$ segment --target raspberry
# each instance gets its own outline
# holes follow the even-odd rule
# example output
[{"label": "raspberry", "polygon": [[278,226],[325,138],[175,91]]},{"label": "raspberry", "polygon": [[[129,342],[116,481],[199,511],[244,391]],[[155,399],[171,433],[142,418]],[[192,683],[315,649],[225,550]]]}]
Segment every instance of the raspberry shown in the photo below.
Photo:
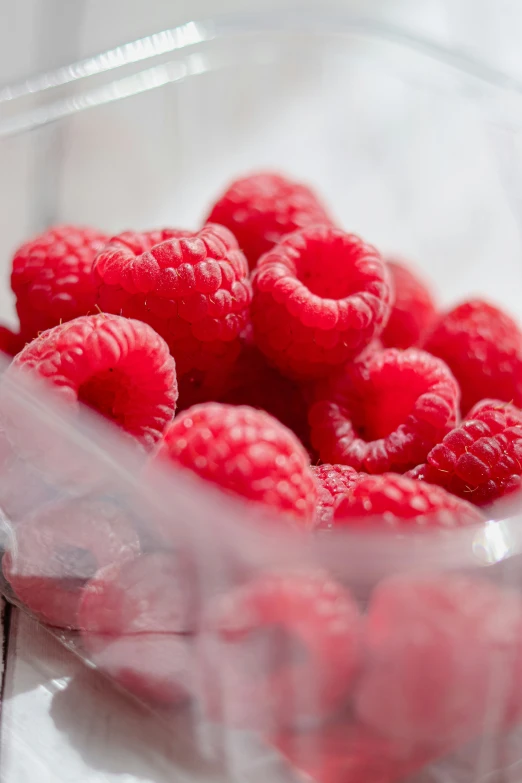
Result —
[{"label": "raspberry", "polygon": [[320,377],[359,354],[382,330],[390,314],[390,282],[386,266],[377,251],[354,236],[331,227],[316,226],[301,230],[286,237],[259,261],[253,279],[254,292],[252,314],[255,341],[267,358],[286,374],[300,378]]},{"label": "raspberry", "polygon": [[62,627],[76,628],[78,603],[82,586],[100,567],[115,563],[121,563],[137,554],[140,548],[138,536],[128,518],[116,504],[106,500],[84,498],[71,500],[48,506],[17,524],[14,530],[14,539],[11,551],[5,554],[2,561],[3,573],[17,596],[29,610],[51,625]]},{"label": "raspberry", "polygon": [[464,303],[442,316],[425,342],[425,350],[445,360],[462,388],[462,413],[466,414],[474,404],[485,398],[499,399],[522,407],[522,331],[510,317],[494,306],[481,300],[474,300]]},{"label": "raspberry", "polygon": [[317,482],[319,492],[317,508],[317,518],[319,527],[324,528],[332,527],[333,521],[334,508],[339,499],[346,495],[350,491],[357,480],[359,475],[353,468],[343,465],[323,464],[317,467],[311,467]]},{"label": "raspberry", "polygon": [[459,744],[485,731],[495,732],[513,718],[521,700],[522,672],[522,602],[519,593],[505,590],[486,580],[445,573],[427,577],[400,576],[381,583],[374,591],[366,623],[367,662],[355,695],[356,712],[359,718],[384,736],[413,743],[431,742],[435,739],[450,746]]},{"label": "raspberry", "polygon": [[13,357],[22,350],[25,345],[25,341],[20,334],[15,333],[6,326],[0,325],[0,350],[9,356]]},{"label": "raspberry", "polygon": [[306,452],[296,437],[274,418],[262,411],[243,406],[232,406],[208,402],[183,411],[165,430],[154,460],[165,460],[181,468],[187,468],[223,489],[276,511],[291,516],[307,527],[312,526],[317,498],[317,489]]},{"label": "raspberry", "polygon": [[192,234],[173,230],[140,234],[125,233],[113,238],[94,261],[93,270],[98,289],[98,304],[103,311],[139,319],[150,325],[165,339],[176,362],[177,374],[191,401],[197,390],[200,400],[207,398],[206,387],[214,391],[215,380],[223,376],[225,366],[233,363],[239,352],[239,335],[247,321],[251,295],[247,264],[232,234],[221,226],[207,225],[200,232]]},{"label": "raspberry", "polygon": [[522,411],[512,405],[496,400],[483,400],[472,409],[462,424],[450,432],[428,454],[427,463],[419,466],[410,473],[412,477],[440,485],[456,495],[464,498],[477,505],[486,505],[521,488],[522,480]]},{"label": "raspberry", "polygon": [[108,566],[100,570],[83,588],[78,614],[78,623],[81,629],[84,646],[94,662],[121,685],[144,700],[164,703],[175,703],[187,697],[188,644],[177,636],[193,630],[195,615],[192,587],[186,567],[179,557],[170,552],[153,552],[124,563]]},{"label": "raspberry", "polygon": [[346,703],[359,662],[360,618],[356,602],[343,587],[321,573],[265,574],[248,584],[216,598],[208,608],[199,645],[199,662],[201,670],[202,694],[208,715],[234,726],[277,729],[311,718],[325,718]]},{"label": "raspberry", "polygon": [[357,470],[371,473],[404,472],[425,459],[429,451],[457,422],[459,399],[458,385],[444,362],[420,350],[412,348],[404,350],[387,349],[366,354],[362,359],[346,366],[342,372],[316,388],[316,401],[309,413],[312,441],[323,461],[350,465]]},{"label": "raspberry", "polygon": [[219,398],[220,402],[235,405],[245,405],[264,410],[276,418],[298,436],[305,446],[309,446],[309,427],[307,418],[308,408],[303,391],[297,383],[283,376],[274,368],[269,366],[263,355],[248,338],[242,340],[241,352],[226,378],[226,389]]},{"label": "raspberry", "polygon": [[164,341],[151,328],[142,322],[111,315],[100,314],[93,316],[84,316],[48,330],[30,343],[14,359],[6,373],[27,372],[44,378],[64,401],[85,403],[119,425],[147,448],[152,446],[174,414],[177,395],[175,364]]},{"label": "raspberry", "polygon": [[11,285],[16,298],[16,306],[24,341],[33,339],[40,332],[61,323],[92,312],[95,308],[95,289],[92,277],[92,266],[95,255],[105,244],[107,237],[94,229],[63,225],[51,228],[39,236],[24,244],[15,252],[12,263]]},{"label": "raspberry", "polygon": [[302,732],[282,732],[272,740],[277,749],[290,763],[293,769],[304,775],[303,780],[318,783],[393,783],[404,780],[441,754],[442,748],[434,743],[431,748],[413,749],[403,743],[397,743],[374,732],[362,724],[343,717],[342,720]]},{"label": "raspberry", "polygon": [[331,220],[315,194],[307,186],[293,182],[280,175],[272,173],[258,173],[234,181],[213,207],[207,220],[227,227],[236,237],[241,248],[247,257],[250,268],[254,268],[260,256],[269,251],[285,235],[314,224],[331,224]]},{"label": "raspberry", "polygon": [[365,529],[384,527],[400,530],[414,529],[451,528],[485,521],[481,513],[471,504],[452,495],[441,488],[408,477],[390,473],[374,476],[359,475],[352,483],[351,491],[338,502],[334,514],[334,527],[339,528],[359,526]]},{"label": "raspberry", "polygon": [[436,308],[428,286],[407,267],[400,262],[388,261],[388,269],[391,274],[392,286],[395,294],[394,301],[389,320],[381,336],[383,344],[387,347],[405,348],[420,345],[427,332],[432,326],[437,314]]}]

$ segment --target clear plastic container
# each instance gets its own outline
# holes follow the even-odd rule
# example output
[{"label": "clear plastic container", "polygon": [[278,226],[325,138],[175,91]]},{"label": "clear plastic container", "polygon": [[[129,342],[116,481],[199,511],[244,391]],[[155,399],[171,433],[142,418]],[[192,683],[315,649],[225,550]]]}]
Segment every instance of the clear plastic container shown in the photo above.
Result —
[{"label": "clear plastic container", "polygon": [[[522,633],[521,586],[522,523],[516,513],[476,529],[403,537],[363,534],[306,536],[266,520],[197,481],[146,471],[123,439],[86,412],[57,410],[41,389],[4,379],[0,393],[3,426],[9,442],[0,479],[3,539],[12,561],[8,596],[32,609],[68,646],[153,709],[166,726],[186,727],[187,747],[232,780],[285,780],[294,775],[321,783],[390,783],[408,778],[437,781],[512,780],[522,759]],[[1,250],[6,262],[17,243],[54,222],[79,222],[110,231],[171,225],[199,227],[214,197],[232,177],[249,170],[275,168],[316,186],[341,224],[388,252],[410,258],[432,282],[443,306],[473,294],[482,294],[521,318],[522,275],[518,177],[522,174],[520,86],[492,70],[389,29],[358,24],[346,16],[289,15],[283,18],[264,15],[188,24],[0,91]],[[139,547],[159,558],[132,579],[147,596],[162,573],[190,607],[179,617],[169,607],[154,625],[109,637],[71,628],[79,591],[98,566],[131,557]],[[296,624],[294,635],[264,625],[243,602],[252,582],[263,579],[268,593],[281,575],[300,580],[304,596],[332,579],[352,597],[339,598],[344,620],[351,611],[362,618],[332,630],[324,619],[332,610],[332,585]],[[56,522],[67,542],[56,557],[52,536],[26,558],[20,530],[28,517]],[[358,638],[364,624],[366,639],[389,639],[384,659]],[[209,607],[224,594],[222,625],[209,622]]]}]

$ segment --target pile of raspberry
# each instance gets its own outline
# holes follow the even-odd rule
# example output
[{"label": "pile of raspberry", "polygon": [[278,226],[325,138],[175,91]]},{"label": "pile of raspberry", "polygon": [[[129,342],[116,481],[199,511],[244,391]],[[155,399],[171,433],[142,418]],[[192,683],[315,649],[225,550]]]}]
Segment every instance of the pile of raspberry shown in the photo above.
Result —
[{"label": "pile of raspberry", "polygon": [[[277,173],[263,172],[235,180],[213,205],[198,229],[125,230],[112,236],[90,227],[55,226],[21,246],[13,256],[11,282],[20,323],[16,332],[0,326],[0,347],[12,358],[4,378],[37,377],[73,415],[87,406],[123,431],[128,447],[142,455],[144,481],[159,469],[169,475],[249,505],[250,526],[321,541],[351,532],[388,536],[452,536],[454,529],[502,518],[516,507],[522,480],[522,329],[496,304],[474,298],[442,311],[428,283],[405,260],[387,257],[366,241],[341,229],[314,191]],[[492,719],[489,704],[499,670],[522,692],[522,598],[481,578],[434,574],[422,578],[403,575],[379,583],[361,605],[345,582],[313,568],[275,570],[240,580],[221,595],[201,596],[192,558],[175,549],[168,519],[148,530],[107,498],[55,505],[48,501],[30,515],[19,509],[12,488],[0,505],[15,524],[16,546],[3,559],[3,573],[19,600],[47,624],[81,631],[83,649],[99,667],[142,699],[171,706],[195,698],[209,720],[258,730],[303,773],[319,783],[392,783],[488,730],[504,731],[522,719],[522,697],[505,694]],[[0,380],[3,467],[16,475],[17,443],[9,417],[4,415]],[[492,611],[498,616],[496,629],[487,621]]]}]

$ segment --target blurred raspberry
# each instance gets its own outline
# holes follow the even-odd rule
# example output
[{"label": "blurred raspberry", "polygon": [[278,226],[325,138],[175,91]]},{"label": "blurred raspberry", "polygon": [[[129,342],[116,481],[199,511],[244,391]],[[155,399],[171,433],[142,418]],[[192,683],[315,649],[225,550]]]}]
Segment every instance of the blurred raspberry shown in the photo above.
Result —
[{"label": "blurred raspberry", "polygon": [[495,733],[513,719],[522,702],[522,601],[518,592],[506,590],[485,579],[443,573],[432,576],[399,576],[381,583],[373,593],[366,625],[366,665],[355,695],[356,713],[361,720],[385,737],[413,744],[430,743],[434,740],[455,747],[484,732]]},{"label": "blurred raspberry", "polygon": [[381,336],[383,344],[387,347],[405,348],[420,345],[424,337],[436,319],[437,313],[435,304],[428,286],[410,269],[401,262],[389,261],[387,265],[391,274],[392,286],[395,295],[394,302],[389,320]]},{"label": "blurred raspberry", "polygon": [[194,585],[183,560],[171,551],[147,553],[125,563],[102,568],[83,588],[78,614],[78,623],[82,631],[83,646],[95,664],[124,687],[143,699],[163,704],[170,704],[185,700],[189,691],[190,654],[187,644],[180,636],[193,630],[196,617],[194,602]]},{"label": "blurred raspberry", "polygon": [[472,409],[462,424],[450,432],[428,454],[427,461],[410,472],[410,476],[444,487],[452,493],[480,506],[485,505],[518,491],[522,485],[522,411],[512,405],[496,400],[483,400]]},{"label": "blurred raspberry", "polygon": [[318,486],[319,494],[317,508],[317,517],[319,526],[324,529],[332,526],[334,510],[336,503],[350,491],[360,475],[352,468],[345,465],[339,465],[323,464],[316,467],[312,467]]},{"label": "blurred raspberry", "polygon": [[305,446],[309,447],[309,427],[307,418],[308,408],[303,390],[297,383],[283,376],[274,368],[269,365],[263,355],[249,339],[243,339],[240,354],[227,376],[225,392],[218,398],[220,402],[233,405],[245,405],[264,410],[276,418],[297,435]]},{"label": "blurred raspberry", "polygon": [[7,327],[0,324],[0,350],[8,356],[13,357],[22,350],[25,345],[25,341],[20,334],[14,332]]},{"label": "blurred raspberry", "polygon": [[217,387],[225,375],[225,369],[235,361],[239,352],[239,335],[247,323],[251,294],[247,263],[232,234],[221,226],[207,225],[199,233],[171,230],[138,234],[128,232],[112,238],[95,260],[93,269],[98,291],[98,304],[101,310],[141,320],[153,327],[166,341],[175,359],[183,406],[196,400],[205,400],[216,394]]},{"label": "blurred raspberry", "polygon": [[321,377],[356,356],[381,333],[390,313],[390,280],[385,264],[376,250],[356,237],[331,227],[315,226],[289,235],[260,259],[253,277],[254,294],[252,306],[252,319],[256,344],[283,373],[296,378]]},{"label": "blurred raspberry", "polygon": [[175,364],[164,341],[145,323],[116,316],[101,314],[94,316],[85,316],[52,328],[30,343],[17,355],[7,370],[7,374],[28,373],[45,380],[60,397],[62,404],[76,405],[78,400],[88,405],[121,427],[148,449],[152,446],[174,414],[177,396]]},{"label": "blurred raspberry", "polygon": [[95,288],[92,276],[92,266],[95,255],[104,245],[107,240],[106,235],[93,229],[66,225],[60,225],[49,229],[39,236],[24,244],[15,252],[12,263],[11,286],[16,298],[16,306],[20,322],[20,329],[24,342],[33,339],[38,333],[61,323],[93,312],[95,308]]},{"label": "blurred raspberry", "polygon": [[319,224],[331,224],[331,220],[315,194],[307,186],[297,183],[277,174],[266,172],[248,176],[234,181],[212,208],[207,221],[225,226],[233,233],[246,256],[251,270],[255,267],[258,259],[280,241],[283,236],[310,225]]},{"label": "blurred raspberry", "polygon": [[325,462],[348,464],[357,470],[371,473],[404,472],[425,459],[430,450],[458,422],[459,392],[457,383],[444,363],[427,353],[414,348],[404,350],[388,349],[364,355],[360,360],[345,366],[341,372],[317,386],[314,403],[309,412],[312,442]]},{"label": "blurred raspberry", "polygon": [[233,406],[216,403],[208,403],[193,407],[183,412],[165,429],[156,454],[152,459],[169,462],[179,468],[188,468],[204,479],[227,491],[264,505],[273,511],[290,516],[306,527],[313,526],[317,495],[317,488],[306,451],[293,433],[266,412],[243,406]]},{"label": "blurred raspberry", "polygon": [[474,404],[485,398],[491,398],[513,403],[522,408],[522,333],[517,323],[501,310],[479,299],[466,302],[443,315],[425,341],[424,349],[443,359],[451,369],[460,385],[462,394],[462,413],[466,414]]},{"label": "blurred raspberry", "polygon": [[485,518],[474,506],[439,487],[396,474],[384,474],[373,476],[359,475],[353,482],[349,493],[344,495],[337,504],[334,513],[334,528],[390,529],[402,532],[409,530],[430,530],[436,528],[451,528],[484,522]]},{"label": "blurred raspberry", "polygon": [[276,730],[315,718],[324,718],[336,712],[348,699],[359,663],[361,621],[356,603],[347,590],[322,573],[295,572],[266,574],[247,584],[214,599],[207,611],[199,644],[199,661],[202,696],[208,716],[234,726]]},{"label": "blurred raspberry", "polygon": [[131,559],[140,551],[139,539],[125,511],[109,500],[100,499],[77,498],[46,506],[15,526],[12,549],[4,555],[2,562],[3,573],[17,596],[29,610],[51,625],[77,629],[77,613],[81,588],[101,567]]}]

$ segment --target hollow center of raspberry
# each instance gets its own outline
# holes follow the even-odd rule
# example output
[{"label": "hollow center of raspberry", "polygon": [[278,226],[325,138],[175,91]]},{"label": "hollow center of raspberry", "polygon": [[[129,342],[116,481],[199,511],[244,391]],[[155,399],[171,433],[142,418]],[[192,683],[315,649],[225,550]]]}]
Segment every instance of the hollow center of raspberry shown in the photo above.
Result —
[{"label": "hollow center of raspberry", "polygon": [[79,400],[85,404],[119,425],[124,426],[129,404],[129,381],[126,375],[120,371],[110,369],[93,376],[79,388]]},{"label": "hollow center of raspberry", "polygon": [[379,385],[369,383],[362,394],[349,405],[353,424],[360,438],[368,442],[374,441],[388,436],[398,428],[407,418],[412,411],[419,396],[426,391],[426,382],[421,378],[410,373],[402,373],[398,372],[387,378],[379,378]]},{"label": "hollow center of raspberry", "polygon": [[364,281],[360,279],[354,267],[349,252],[343,247],[329,247],[322,243],[316,242],[310,244],[296,263],[296,271],[297,277],[308,289],[311,293],[323,298],[338,300],[343,299],[362,290],[364,286]]}]

